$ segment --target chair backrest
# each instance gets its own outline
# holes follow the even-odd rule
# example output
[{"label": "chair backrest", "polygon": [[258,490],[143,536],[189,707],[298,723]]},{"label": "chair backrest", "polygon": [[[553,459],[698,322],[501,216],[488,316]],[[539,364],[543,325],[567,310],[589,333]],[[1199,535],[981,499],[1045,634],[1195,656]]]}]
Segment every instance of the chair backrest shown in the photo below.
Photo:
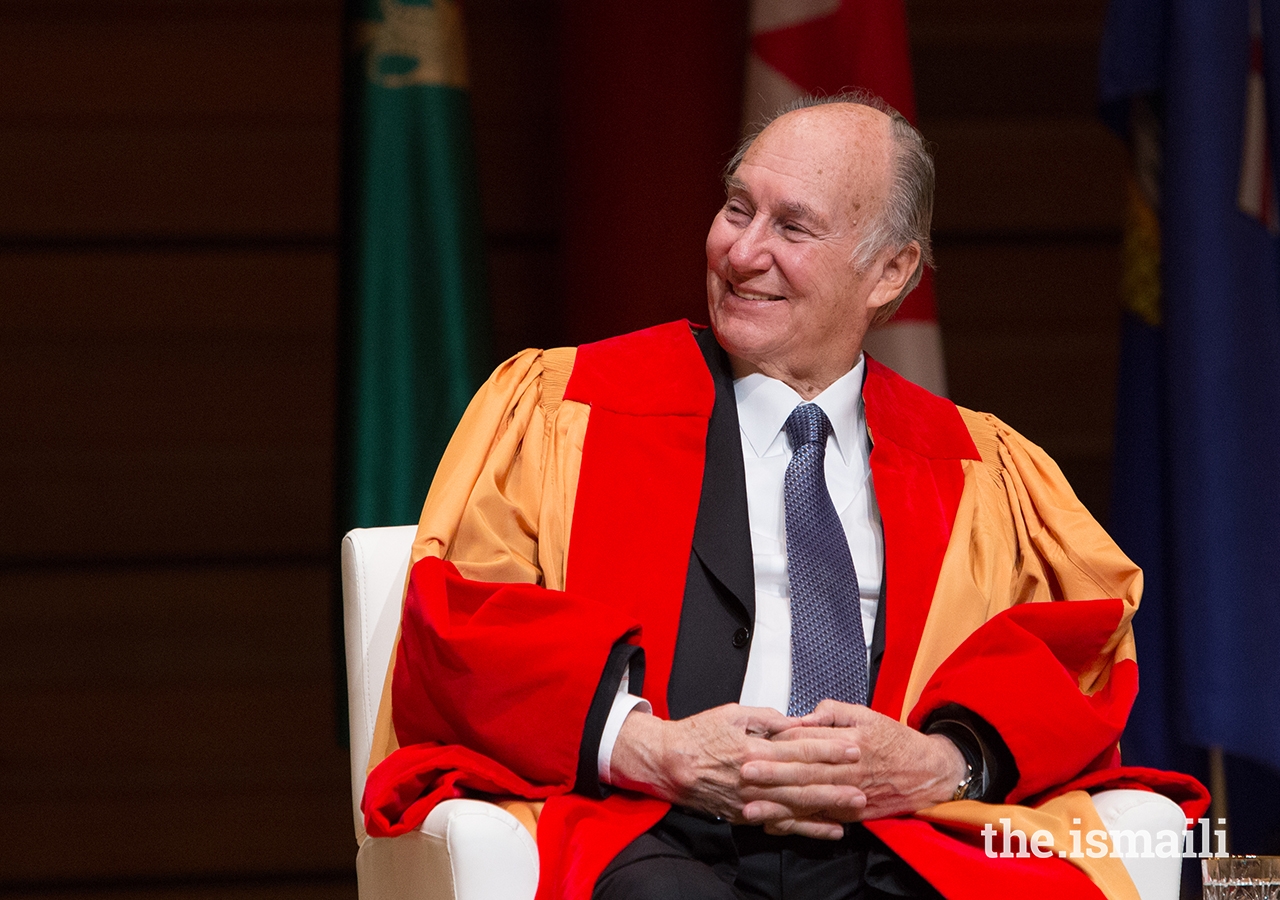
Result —
[{"label": "chair backrest", "polygon": [[375,722],[388,666],[398,630],[402,598],[416,525],[352,529],[343,539],[341,556],[348,697],[353,809],[357,839],[362,842],[366,835],[360,808]]}]

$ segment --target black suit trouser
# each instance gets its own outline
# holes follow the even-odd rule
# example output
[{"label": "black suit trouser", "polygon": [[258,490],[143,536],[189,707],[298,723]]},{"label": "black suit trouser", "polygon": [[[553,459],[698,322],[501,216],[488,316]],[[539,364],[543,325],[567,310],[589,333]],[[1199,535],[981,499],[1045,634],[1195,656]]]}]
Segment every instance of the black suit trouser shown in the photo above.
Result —
[{"label": "black suit trouser", "polygon": [[848,826],[842,841],[824,841],[792,836],[775,837],[754,826],[731,826],[676,807],[654,827],[622,850],[599,877],[592,900],[885,900],[904,897],[942,900],[940,895],[867,830],[857,825]]}]

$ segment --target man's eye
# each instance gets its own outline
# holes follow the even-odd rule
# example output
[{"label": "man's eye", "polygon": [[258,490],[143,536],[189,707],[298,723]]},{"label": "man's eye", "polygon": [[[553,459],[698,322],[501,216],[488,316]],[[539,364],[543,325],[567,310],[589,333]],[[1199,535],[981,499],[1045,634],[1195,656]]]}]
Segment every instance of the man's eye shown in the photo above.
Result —
[{"label": "man's eye", "polygon": [[742,204],[732,201],[726,204],[725,209],[727,215],[732,218],[750,219],[750,214]]}]

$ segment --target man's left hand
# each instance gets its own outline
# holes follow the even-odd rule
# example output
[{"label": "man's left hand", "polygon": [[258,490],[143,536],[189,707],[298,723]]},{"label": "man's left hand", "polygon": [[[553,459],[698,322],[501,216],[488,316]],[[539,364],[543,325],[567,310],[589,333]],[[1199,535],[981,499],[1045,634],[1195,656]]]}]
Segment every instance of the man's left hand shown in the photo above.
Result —
[{"label": "man's left hand", "polygon": [[[836,782],[854,785],[866,795],[866,806],[857,812],[826,811],[814,818],[821,821],[855,821],[907,814],[950,799],[967,771],[963,756],[951,741],[940,735],[926,735],[866,707],[826,699],[796,726],[772,736],[774,741],[835,740],[858,749],[854,761],[831,764],[756,760],[743,764],[742,782],[751,788],[752,799],[741,811],[746,821],[762,823],[771,834],[806,833],[812,823],[790,818],[788,811],[803,806],[797,793],[807,784]],[[843,767],[838,776],[826,769],[833,765]]]}]

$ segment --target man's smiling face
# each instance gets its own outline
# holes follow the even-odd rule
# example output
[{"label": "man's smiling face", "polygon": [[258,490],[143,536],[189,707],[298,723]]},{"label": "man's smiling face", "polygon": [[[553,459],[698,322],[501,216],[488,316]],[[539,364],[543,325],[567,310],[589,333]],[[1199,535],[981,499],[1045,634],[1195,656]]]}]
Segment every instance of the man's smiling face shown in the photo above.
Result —
[{"label": "man's smiling face", "polygon": [[805,396],[814,395],[854,366],[874,310],[898,295],[886,281],[886,258],[893,253],[881,253],[864,268],[854,267],[856,247],[882,209],[892,178],[890,119],[866,105],[832,104],[792,112],[771,123],[752,145],[727,183],[727,201],[714,219],[707,240],[709,313],[718,340],[734,360],[735,375],[757,370],[785,381]]}]

